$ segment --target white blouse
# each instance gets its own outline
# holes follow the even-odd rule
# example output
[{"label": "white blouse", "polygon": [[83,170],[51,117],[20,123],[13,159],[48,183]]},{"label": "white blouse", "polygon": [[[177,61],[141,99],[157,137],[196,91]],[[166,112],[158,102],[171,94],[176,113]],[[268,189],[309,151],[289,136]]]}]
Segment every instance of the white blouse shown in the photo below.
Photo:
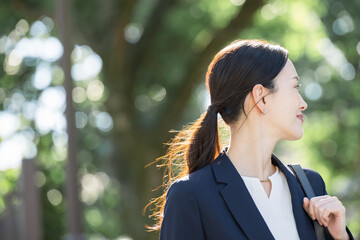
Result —
[{"label": "white blouse", "polygon": [[269,197],[267,195],[259,179],[254,177],[241,176],[256,205],[272,234],[276,240],[298,240],[300,239],[298,234],[294,217],[292,207],[291,196],[285,175],[277,168],[276,172],[271,176],[269,178],[271,182],[271,191]]}]

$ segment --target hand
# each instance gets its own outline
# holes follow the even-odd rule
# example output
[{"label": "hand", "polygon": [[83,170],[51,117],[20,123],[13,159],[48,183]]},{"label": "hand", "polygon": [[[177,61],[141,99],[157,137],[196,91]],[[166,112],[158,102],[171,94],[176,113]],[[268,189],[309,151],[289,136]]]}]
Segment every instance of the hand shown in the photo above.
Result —
[{"label": "hand", "polygon": [[308,214],[314,221],[316,218],[320,225],[322,225],[328,228],[328,230],[334,239],[349,239],[349,236],[346,231],[346,218],[345,214],[346,210],[340,201],[334,196],[325,195],[321,196],[313,197],[309,202],[309,199],[305,197],[303,202],[303,206],[305,210]]}]

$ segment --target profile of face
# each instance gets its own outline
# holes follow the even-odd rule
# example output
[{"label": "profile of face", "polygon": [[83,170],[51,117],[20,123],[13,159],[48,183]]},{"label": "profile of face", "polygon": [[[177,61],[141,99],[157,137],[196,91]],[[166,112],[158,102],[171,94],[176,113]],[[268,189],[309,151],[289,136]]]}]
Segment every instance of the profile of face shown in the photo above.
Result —
[{"label": "profile of face", "polygon": [[303,135],[303,131],[302,127],[303,121],[302,113],[307,107],[306,103],[299,92],[299,78],[293,63],[287,59],[287,63],[274,80],[275,82],[276,90],[274,93],[270,94],[265,97],[267,103],[266,110],[267,111],[264,119],[269,125],[271,133],[278,137],[278,140],[295,140],[300,139]]}]

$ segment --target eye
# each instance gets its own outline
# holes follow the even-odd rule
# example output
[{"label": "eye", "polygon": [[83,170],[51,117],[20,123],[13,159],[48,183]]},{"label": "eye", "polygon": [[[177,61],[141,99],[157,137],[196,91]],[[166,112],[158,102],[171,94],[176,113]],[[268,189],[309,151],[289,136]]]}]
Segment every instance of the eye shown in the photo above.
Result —
[{"label": "eye", "polygon": [[296,87],[298,89],[303,85],[301,84],[297,84]]}]

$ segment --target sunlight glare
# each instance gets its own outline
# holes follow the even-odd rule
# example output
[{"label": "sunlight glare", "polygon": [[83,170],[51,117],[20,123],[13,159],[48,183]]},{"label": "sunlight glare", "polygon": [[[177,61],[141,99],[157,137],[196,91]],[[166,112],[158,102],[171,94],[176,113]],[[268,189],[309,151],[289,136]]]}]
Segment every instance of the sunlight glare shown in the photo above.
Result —
[{"label": "sunlight glare", "polygon": [[5,111],[1,112],[0,113],[0,138],[5,139],[11,136],[12,135],[19,129],[20,125],[20,121],[17,116],[14,115],[8,112],[3,112]]},{"label": "sunlight glare", "polygon": [[37,65],[36,70],[33,77],[32,82],[35,88],[42,90],[46,88],[50,85],[52,78],[52,74],[50,66],[50,64],[46,63],[41,63]]},{"label": "sunlight glare", "polygon": [[94,53],[85,58],[81,63],[77,63],[73,65],[71,71],[71,75],[73,79],[79,81],[89,79],[98,75],[102,68],[102,60],[99,55],[98,55]]}]

